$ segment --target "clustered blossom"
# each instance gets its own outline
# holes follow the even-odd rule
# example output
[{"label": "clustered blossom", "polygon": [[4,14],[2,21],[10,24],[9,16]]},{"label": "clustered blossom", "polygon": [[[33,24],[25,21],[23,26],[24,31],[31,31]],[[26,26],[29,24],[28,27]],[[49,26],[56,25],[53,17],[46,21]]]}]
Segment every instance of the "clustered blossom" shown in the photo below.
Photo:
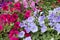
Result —
[{"label": "clustered blossom", "polygon": [[60,22],[59,24],[60,20],[60,7],[56,8],[54,10],[50,10],[49,13],[49,15],[47,16],[49,20],[49,24],[52,28],[53,26],[53,29],[57,31],[59,34],[60,32],[59,28],[60,30]]},{"label": "clustered blossom", "polygon": [[[34,0],[21,0],[21,1],[20,0],[14,0],[14,2],[12,2],[12,0],[10,0],[8,2],[6,2],[4,0],[2,0],[2,2],[0,3],[0,8],[1,8],[1,10],[2,11],[0,15],[0,33],[2,34],[3,33],[6,31],[7,34],[8,34],[8,38],[9,38],[9,40],[20,40],[20,39],[23,39],[23,40],[32,40],[32,36],[31,36],[31,33],[35,33],[38,32],[38,31],[42,33],[45,33],[48,30],[48,27],[46,26],[45,21],[46,18],[48,19],[49,22],[48,23],[49,26],[51,26],[51,28],[52,28],[57,31],[57,32],[60,33],[60,7],[56,8],[54,10],[50,10],[47,16],[43,14],[45,14],[41,6],[40,8],[37,8],[39,0],[36,0],[34,1]],[[8,30],[10,31],[7,31],[5,30],[5,26],[9,26],[7,27]],[[22,9],[22,7],[25,9],[23,10],[24,12],[21,12]],[[23,18],[20,17],[21,15],[23,15]],[[8,27],[11,29],[9,30]],[[60,2],[60,0],[57,1]],[[29,7],[30,9],[28,9]],[[3,2],[5,2],[3,3]],[[28,2],[30,2],[28,3]],[[20,15],[20,14],[22,14]],[[31,10],[30,10],[31,9]],[[11,25],[12,24],[12,25]],[[51,40],[52,40],[52,39]]]},{"label": "clustered blossom", "polygon": [[8,23],[9,24],[14,22],[18,19],[18,15],[15,13],[11,15],[12,14],[7,14],[5,13],[0,15],[0,19],[2,20],[4,24]]}]

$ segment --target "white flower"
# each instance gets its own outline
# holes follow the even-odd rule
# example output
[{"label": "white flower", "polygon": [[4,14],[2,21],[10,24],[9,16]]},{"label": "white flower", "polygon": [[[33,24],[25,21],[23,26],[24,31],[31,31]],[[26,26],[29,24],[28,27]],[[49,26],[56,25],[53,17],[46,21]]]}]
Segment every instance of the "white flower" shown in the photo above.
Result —
[{"label": "white flower", "polygon": [[18,35],[18,37],[23,38],[25,34],[24,30],[23,32],[22,30]]},{"label": "white flower", "polygon": [[30,36],[28,37],[27,37],[24,39],[22,40],[32,40]]}]

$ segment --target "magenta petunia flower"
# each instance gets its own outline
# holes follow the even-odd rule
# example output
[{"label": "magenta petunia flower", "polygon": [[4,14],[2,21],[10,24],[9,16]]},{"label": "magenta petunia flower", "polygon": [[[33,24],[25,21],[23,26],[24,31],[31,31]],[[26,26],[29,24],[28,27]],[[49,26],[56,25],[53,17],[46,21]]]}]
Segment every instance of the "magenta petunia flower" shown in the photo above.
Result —
[{"label": "magenta petunia flower", "polygon": [[1,24],[0,26],[0,31],[2,31],[3,30],[3,26]]},{"label": "magenta petunia flower", "polygon": [[26,18],[30,17],[31,11],[32,10],[27,10],[25,13],[24,18]]},{"label": "magenta petunia flower", "polygon": [[15,34],[18,35],[19,31],[15,29],[13,29],[9,32],[9,36],[8,34],[9,38],[10,38],[14,36]]},{"label": "magenta petunia flower", "polygon": [[21,23],[19,22],[15,22],[14,27],[14,28],[19,29],[20,28],[19,24]]},{"label": "magenta petunia flower", "polygon": [[14,36],[9,39],[11,40],[18,40],[20,39]]},{"label": "magenta petunia flower", "polygon": [[18,18],[18,16],[15,12],[13,15],[12,13],[10,20],[12,21],[10,22],[15,22]]},{"label": "magenta petunia flower", "polygon": [[16,2],[14,5],[14,7],[18,10],[22,9],[21,8],[21,3],[20,2]]}]

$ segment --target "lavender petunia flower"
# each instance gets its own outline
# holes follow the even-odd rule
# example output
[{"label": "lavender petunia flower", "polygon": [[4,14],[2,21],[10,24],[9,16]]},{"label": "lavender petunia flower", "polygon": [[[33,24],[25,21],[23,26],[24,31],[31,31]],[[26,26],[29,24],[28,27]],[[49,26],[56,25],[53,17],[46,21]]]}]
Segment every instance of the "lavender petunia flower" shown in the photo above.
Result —
[{"label": "lavender petunia flower", "polygon": [[28,25],[30,29],[33,33],[38,31],[38,28],[35,23],[31,22],[33,23],[29,23]]},{"label": "lavender petunia flower", "polygon": [[29,27],[28,26],[24,28],[28,34],[30,31],[31,31]]},{"label": "lavender petunia flower", "polygon": [[27,37],[24,39],[22,40],[32,40],[30,36],[28,37]]},{"label": "lavender petunia flower", "polygon": [[43,34],[46,30],[47,32],[47,28],[43,23],[41,27],[41,31]]},{"label": "lavender petunia flower", "polygon": [[55,24],[60,22],[60,7],[56,8],[54,10],[50,10],[49,13],[48,17],[47,15],[49,22],[50,27],[51,26],[55,25]]},{"label": "lavender petunia flower", "polygon": [[54,27],[55,30],[59,33],[60,33],[60,24],[58,22]]},{"label": "lavender petunia flower", "polygon": [[56,24],[53,22],[49,22],[51,23],[47,23],[52,27]]},{"label": "lavender petunia flower", "polygon": [[54,18],[53,21],[54,22],[60,22],[60,16],[58,16]]},{"label": "lavender petunia flower", "polygon": [[33,22],[35,18],[32,16],[30,17],[25,21],[29,22]]},{"label": "lavender petunia flower", "polygon": [[21,28],[27,26],[23,23],[20,23],[19,25]]},{"label": "lavender petunia flower", "polygon": [[54,15],[55,14],[60,11],[60,7],[56,8],[53,10]]},{"label": "lavender petunia flower", "polygon": [[40,16],[38,19],[38,21],[40,25],[44,23],[45,16]]},{"label": "lavender petunia flower", "polygon": [[23,38],[25,34],[24,30],[23,32],[22,30],[18,35],[18,37]]}]

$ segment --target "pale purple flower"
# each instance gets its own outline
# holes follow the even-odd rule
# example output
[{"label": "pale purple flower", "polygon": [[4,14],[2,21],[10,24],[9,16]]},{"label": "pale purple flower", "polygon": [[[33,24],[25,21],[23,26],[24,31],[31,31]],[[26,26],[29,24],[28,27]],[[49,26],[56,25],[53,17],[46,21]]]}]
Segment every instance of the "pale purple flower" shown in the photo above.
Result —
[{"label": "pale purple flower", "polygon": [[38,28],[35,23],[29,23],[29,27],[30,29],[33,33],[38,31]]},{"label": "pale purple flower", "polygon": [[38,21],[40,25],[44,23],[45,16],[39,16]]},{"label": "pale purple flower", "polygon": [[43,33],[47,31],[47,28],[43,23],[41,27],[41,32]]},{"label": "pale purple flower", "polygon": [[47,16],[49,20],[52,20],[55,16],[55,14],[53,13],[49,13],[49,15]]},{"label": "pale purple flower", "polygon": [[58,17],[53,18],[53,22],[60,22],[60,16],[56,16]]},{"label": "pale purple flower", "polygon": [[54,27],[55,30],[59,33],[60,33],[60,24],[58,22]]},{"label": "pale purple flower", "polygon": [[19,25],[21,28],[25,26],[25,24],[24,23],[20,23]]},{"label": "pale purple flower", "polygon": [[32,40],[30,36],[23,39],[24,40]]},{"label": "pale purple flower", "polygon": [[30,22],[34,22],[35,18],[32,16],[30,17],[25,21]]},{"label": "pale purple flower", "polygon": [[53,10],[54,15],[55,14],[60,11],[60,7],[56,8]]},{"label": "pale purple flower", "polygon": [[30,31],[31,31],[29,27],[27,26],[23,29],[25,29],[28,34]]},{"label": "pale purple flower", "polygon": [[60,22],[60,7],[56,8],[54,10],[50,10],[49,13],[48,17],[47,15],[49,21],[49,25],[54,26],[52,25],[56,25],[54,24]]},{"label": "pale purple flower", "polygon": [[18,37],[23,38],[25,34],[24,30],[23,32],[22,30],[18,35]]},{"label": "pale purple flower", "polygon": [[55,24],[56,23],[52,22],[47,23],[52,27],[55,25]]}]

